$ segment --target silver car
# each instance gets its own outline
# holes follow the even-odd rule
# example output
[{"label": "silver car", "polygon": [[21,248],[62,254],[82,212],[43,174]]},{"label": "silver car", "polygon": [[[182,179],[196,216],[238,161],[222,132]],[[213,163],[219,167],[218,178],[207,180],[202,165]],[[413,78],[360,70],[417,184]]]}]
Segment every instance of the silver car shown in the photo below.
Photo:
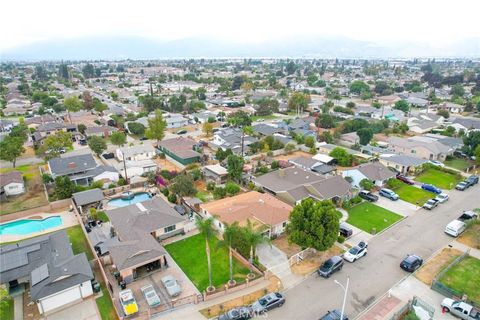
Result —
[{"label": "silver car", "polygon": [[150,307],[155,307],[160,305],[161,303],[161,301],[158,295],[152,285],[146,285],[141,288],[142,293],[145,298],[147,302]]},{"label": "silver car", "polygon": [[161,280],[166,289],[168,293],[171,297],[175,297],[181,294],[182,290],[180,285],[179,285],[177,281],[173,276],[169,275],[162,278]]}]

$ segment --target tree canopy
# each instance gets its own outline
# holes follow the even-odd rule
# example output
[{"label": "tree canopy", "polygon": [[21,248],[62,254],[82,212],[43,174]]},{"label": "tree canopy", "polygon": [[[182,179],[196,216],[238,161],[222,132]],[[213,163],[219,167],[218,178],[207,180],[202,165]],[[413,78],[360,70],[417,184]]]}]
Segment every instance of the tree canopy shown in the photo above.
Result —
[{"label": "tree canopy", "polygon": [[105,139],[99,136],[91,136],[90,138],[89,136],[87,143],[91,150],[98,156],[100,156],[101,155],[103,151],[107,149],[107,145],[106,144]]},{"label": "tree canopy", "polygon": [[233,180],[239,181],[241,178],[243,172],[244,160],[242,157],[235,155],[229,155],[227,159],[227,167],[228,177]]},{"label": "tree canopy", "polygon": [[328,154],[332,157],[337,160],[338,164],[341,166],[348,167],[352,165],[353,157],[352,155],[347,152],[344,148],[338,147],[336,147]]},{"label": "tree canopy", "polygon": [[157,141],[157,142],[162,140],[164,136],[166,127],[167,127],[166,121],[163,118],[163,116],[161,110],[156,110],[155,112],[155,116],[152,118],[150,118],[146,121],[148,121],[148,128],[146,131],[146,135],[149,139],[153,139]]},{"label": "tree canopy", "polygon": [[4,140],[0,144],[0,159],[6,161],[11,162],[14,169],[16,164],[16,160],[26,149],[22,146],[24,142],[21,137],[15,136],[6,136]]}]

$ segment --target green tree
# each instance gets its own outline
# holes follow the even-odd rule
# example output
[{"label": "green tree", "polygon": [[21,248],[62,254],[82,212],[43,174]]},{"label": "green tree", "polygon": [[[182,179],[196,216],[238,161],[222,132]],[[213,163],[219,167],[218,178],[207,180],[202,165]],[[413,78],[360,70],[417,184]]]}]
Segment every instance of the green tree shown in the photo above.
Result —
[{"label": "green tree", "polygon": [[394,109],[400,110],[404,112],[408,112],[410,108],[409,103],[405,100],[402,99],[402,100],[397,101],[394,106]]},{"label": "green tree", "polygon": [[64,99],[64,104],[68,113],[68,115],[70,122],[72,122],[70,113],[73,112],[78,112],[81,108],[82,105],[81,102],[77,96],[70,96],[70,97]]},{"label": "green tree", "polygon": [[82,71],[83,75],[86,79],[91,78],[95,76],[95,72],[94,67],[92,64],[88,63],[82,68]]},{"label": "green tree", "polygon": [[359,143],[362,145],[366,145],[370,142],[373,137],[373,130],[370,128],[362,128],[357,131],[357,135],[359,136]]},{"label": "green tree", "polygon": [[477,146],[474,151],[474,154],[476,158],[476,162],[479,166],[480,164],[480,145],[477,145]]},{"label": "green tree", "polygon": [[222,236],[224,238],[217,243],[217,249],[227,247],[229,251],[229,285],[235,284],[233,276],[233,261],[232,246],[233,240],[241,230],[237,221],[232,224],[224,223],[224,230]]},{"label": "green tree", "polygon": [[153,118],[149,118],[148,121],[148,128],[146,132],[146,137],[157,141],[157,143],[163,139],[167,125],[165,119],[164,121],[163,116],[161,110],[155,110],[155,115]]},{"label": "green tree", "polygon": [[90,138],[89,136],[87,143],[91,150],[98,156],[100,156],[104,150],[105,151],[107,148],[107,146],[104,138],[97,136],[91,136]]},{"label": "green tree", "polygon": [[59,157],[63,149],[67,149],[72,147],[72,143],[71,134],[63,131],[60,131],[56,133],[45,138],[44,143],[41,148],[41,152],[45,155],[46,160],[53,158]]},{"label": "green tree", "polygon": [[367,179],[362,179],[359,183],[359,185],[362,189],[370,191],[375,187],[375,185],[371,180]]},{"label": "green tree", "polygon": [[190,196],[194,196],[197,192],[197,191],[194,185],[194,181],[193,177],[189,174],[179,174],[173,179],[173,183],[170,188],[172,192],[179,195],[183,197]]},{"label": "green tree", "polygon": [[236,181],[240,181],[243,172],[244,160],[242,157],[235,155],[229,155],[227,159],[227,167],[228,177],[233,180]]},{"label": "green tree", "polygon": [[70,179],[67,175],[62,177],[57,177],[55,180],[55,194],[58,200],[63,199],[71,198],[72,195],[75,191],[75,185]]},{"label": "green tree", "polygon": [[231,196],[235,195],[241,191],[240,186],[235,183],[230,181],[225,184],[225,190],[227,194]]},{"label": "green tree", "polygon": [[310,98],[307,94],[300,92],[294,92],[290,97],[288,101],[288,105],[289,109],[294,110],[295,110],[297,114],[302,114],[304,109],[305,110],[308,106],[308,105]]},{"label": "green tree", "polygon": [[462,84],[454,84],[451,89],[450,94],[456,97],[463,97],[465,93],[465,90]]},{"label": "green tree", "polygon": [[143,136],[145,132],[145,127],[143,124],[135,122],[129,122],[128,125],[128,129],[130,133],[139,136]]},{"label": "green tree", "polygon": [[340,166],[348,167],[352,165],[353,157],[352,155],[347,152],[344,148],[339,147],[335,147],[329,154],[329,156],[333,157],[337,161]]},{"label": "green tree", "polygon": [[85,134],[86,128],[87,128],[85,124],[78,124],[77,129],[80,133]]},{"label": "green tree", "polygon": [[315,138],[312,136],[307,136],[304,140],[304,142],[305,146],[310,148],[315,147]]},{"label": "green tree", "polygon": [[25,152],[25,148],[23,146],[24,142],[22,138],[17,136],[6,136],[2,142],[0,142],[0,159],[6,161],[11,162],[14,169],[16,165],[16,159],[21,156],[22,153]]},{"label": "green tree", "polygon": [[213,125],[211,123],[207,122],[205,122],[202,127],[202,130],[208,138],[209,137],[212,135],[213,131]]},{"label": "green tree", "polygon": [[258,245],[265,243],[271,243],[270,239],[264,236],[262,232],[254,227],[251,221],[248,218],[246,227],[244,227],[245,240],[249,247],[250,253],[249,251],[249,256],[250,274],[253,274],[253,262],[256,255],[256,249]]},{"label": "green tree", "polygon": [[308,197],[299,204],[295,206],[289,217],[289,222],[286,228],[289,240],[303,248],[315,248],[316,250],[323,251],[328,250],[334,244],[337,239],[339,231],[339,220],[337,216],[336,210],[333,204],[330,200],[316,201]]},{"label": "green tree", "polygon": [[320,134],[319,138],[321,142],[325,142],[330,144],[333,143],[334,140],[333,137],[329,131],[325,131]]},{"label": "green tree", "polygon": [[228,122],[237,127],[240,127],[251,126],[252,121],[249,114],[244,111],[241,110],[229,115],[228,120]]},{"label": "green tree", "polygon": [[219,148],[218,149],[215,155],[216,159],[221,162],[227,158],[229,158],[227,157],[233,154],[233,153],[231,149],[227,149],[224,151],[223,149]]},{"label": "green tree", "polygon": [[360,95],[365,92],[369,92],[370,91],[370,87],[364,82],[360,80],[355,80],[357,81],[353,81],[350,85],[350,92]]},{"label": "green tree", "polygon": [[114,132],[109,136],[111,143],[117,146],[123,146],[126,142],[126,136],[123,132],[117,131]]},{"label": "green tree", "polygon": [[470,131],[468,134],[463,137],[464,146],[463,148],[465,152],[469,155],[473,155],[478,145],[480,145],[480,131]]},{"label": "green tree", "polygon": [[446,119],[448,119],[450,117],[450,113],[447,111],[449,110],[441,109],[437,111],[437,115],[441,116]]},{"label": "green tree", "polygon": [[326,113],[321,113],[323,114],[319,114],[318,116],[315,120],[315,125],[319,128],[329,129],[335,127],[335,123],[334,119],[330,114]]},{"label": "green tree", "polygon": [[205,249],[207,257],[207,264],[209,283],[208,291],[213,291],[214,289],[212,281],[211,259],[209,241],[218,233],[214,226],[213,222],[213,218],[211,217],[207,219],[203,219],[196,217],[196,225],[198,230],[200,234],[205,240]]}]

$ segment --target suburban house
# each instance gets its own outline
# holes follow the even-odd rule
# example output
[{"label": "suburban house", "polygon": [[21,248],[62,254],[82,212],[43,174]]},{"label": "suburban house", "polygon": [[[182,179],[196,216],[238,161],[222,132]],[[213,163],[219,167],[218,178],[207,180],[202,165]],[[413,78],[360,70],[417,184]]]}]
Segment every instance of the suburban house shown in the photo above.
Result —
[{"label": "suburban house", "polygon": [[201,213],[204,217],[213,217],[215,226],[223,233],[226,224],[231,224],[237,221],[240,226],[246,226],[249,220],[255,229],[262,231],[266,237],[275,237],[283,233],[287,224],[290,213],[293,209],[293,207],[281,201],[268,193],[260,193],[255,190],[245,193],[200,205]]},{"label": "suburban house", "polygon": [[21,172],[15,170],[7,173],[0,174],[0,199],[3,199],[4,197],[11,196],[19,195],[25,193],[25,183],[22,176]]},{"label": "suburban house", "polygon": [[49,314],[53,312],[89,297],[93,294],[91,282],[93,274],[85,253],[74,255],[67,233],[63,230],[19,242],[0,246],[0,282],[6,285],[11,297],[22,295],[25,290],[29,291],[28,297],[37,305],[40,314]]},{"label": "suburban house", "polygon": [[189,119],[180,114],[168,113],[170,114],[167,114],[163,117],[164,119],[167,124],[167,128],[177,128],[182,127],[188,125],[188,123]]},{"label": "suburban house", "polygon": [[420,168],[423,164],[427,162],[427,160],[407,155],[387,154],[383,154],[379,156],[379,162],[387,167],[393,168],[402,174],[406,174],[414,172],[418,168]]},{"label": "suburban house", "polygon": [[79,192],[72,194],[72,199],[75,205],[78,209],[80,213],[88,213],[88,210],[90,207],[97,208],[102,201],[103,201],[105,197],[101,189],[95,188],[96,189],[87,190]]},{"label": "suburban house", "polygon": [[346,199],[350,198],[351,194],[350,191],[351,187],[349,183],[340,176],[334,176],[328,177],[320,174],[295,167],[280,169],[266,174],[256,178],[253,181],[255,185],[272,194],[290,205],[295,205],[307,198],[312,198],[316,200],[324,200],[329,199],[337,203],[339,203]]},{"label": "suburban house", "polygon": [[441,161],[445,160],[446,156],[454,153],[454,149],[443,144],[439,142],[434,139],[426,137],[417,136],[415,137],[406,138],[396,137],[390,137],[388,140],[389,145],[389,149],[398,154],[409,155],[424,159],[431,160],[437,160]]},{"label": "suburban house", "polygon": [[119,181],[119,172],[113,167],[101,165],[98,165],[92,154],[85,154],[83,155],[79,155],[61,158],[53,158],[48,161],[49,174],[50,174],[54,180],[57,177],[68,176],[73,183],[85,186],[89,185],[94,181],[102,181],[106,184]]},{"label": "suburban house", "polygon": [[357,133],[355,132],[349,132],[351,133],[342,134],[340,137],[339,143],[346,146],[351,147],[356,144],[359,144],[360,139]]},{"label": "suburban house", "polygon": [[217,184],[223,184],[227,181],[228,175],[227,169],[219,164],[215,164],[213,165],[207,165],[202,167],[202,171],[207,182],[212,181],[216,183]]},{"label": "suburban house", "polygon": [[360,187],[360,183],[363,179],[367,179],[373,182],[376,186],[380,187],[386,184],[387,180],[396,176],[395,172],[389,169],[385,166],[378,162],[369,163],[363,164],[351,169],[343,171],[341,175],[345,178],[348,177],[352,180],[351,184],[356,187]]},{"label": "suburban house", "polygon": [[262,136],[268,136],[276,134],[285,134],[287,130],[286,131],[284,127],[277,126],[279,125],[269,124],[262,123],[254,125],[252,127],[253,132],[254,132]]},{"label": "suburban house", "polygon": [[234,154],[241,154],[242,146],[242,141],[243,139],[244,156],[249,149],[248,146],[258,140],[257,138],[246,135],[243,135],[241,128],[224,128],[224,129],[217,131],[214,135],[212,146],[219,148],[223,150],[231,149]]},{"label": "suburban house", "polygon": [[34,144],[43,144],[43,140],[50,135],[55,134],[58,132],[70,132],[76,134],[77,126],[73,124],[67,124],[61,121],[54,121],[52,122],[47,122],[39,125],[34,132],[31,137]]},{"label": "suburban house", "polygon": [[470,118],[465,118],[461,117],[463,118],[457,118],[453,119],[451,124],[450,125],[452,126],[458,131],[463,129],[465,132],[476,131],[480,130],[480,119]]},{"label": "suburban house", "polygon": [[153,158],[156,154],[155,148],[149,144],[145,144],[143,145],[139,145],[127,147],[119,148],[116,151],[116,156],[119,161],[124,161],[122,160],[131,161],[136,161],[149,160]]},{"label": "suburban house", "polygon": [[184,232],[184,227],[187,220],[176,212],[173,208],[160,197],[155,197],[147,201],[126,206],[106,211],[115,234],[118,238],[118,242],[111,245],[108,249],[112,263],[116,266],[123,280],[129,283],[153,270],[158,270],[162,265],[166,252],[164,248],[158,241]]},{"label": "suburban house", "polygon": [[93,126],[91,127],[87,127],[85,131],[85,133],[86,137],[95,136],[106,138],[108,137],[114,132],[118,131],[118,129],[114,127],[110,126]]},{"label": "suburban house", "polygon": [[201,154],[195,150],[197,143],[193,139],[182,137],[178,137],[170,139],[163,140],[158,143],[158,149],[167,156],[178,162],[183,165],[187,165],[191,163],[198,162],[200,161]]},{"label": "suburban house", "polygon": [[208,122],[209,119],[212,118],[216,120],[217,119],[217,115],[213,112],[207,110],[198,113],[194,113],[189,115],[189,118],[193,121],[203,124],[203,123]]},{"label": "suburban house", "polygon": [[442,126],[444,122],[444,117],[433,114],[420,114],[413,117],[408,118],[407,124],[409,127],[409,131],[421,134],[429,132]]},{"label": "suburban house", "polygon": [[298,156],[300,157],[293,158],[288,160],[288,162],[300,168],[312,171],[317,173],[324,174],[328,174],[336,171],[336,167],[325,164],[323,162],[313,159],[315,158],[310,158],[302,156]]},{"label": "suburban house", "polygon": [[442,102],[444,103],[439,103],[441,104],[431,106],[430,109],[435,112],[435,111],[442,110],[447,110],[449,113],[456,114],[462,113],[465,107],[462,105],[450,102]]}]

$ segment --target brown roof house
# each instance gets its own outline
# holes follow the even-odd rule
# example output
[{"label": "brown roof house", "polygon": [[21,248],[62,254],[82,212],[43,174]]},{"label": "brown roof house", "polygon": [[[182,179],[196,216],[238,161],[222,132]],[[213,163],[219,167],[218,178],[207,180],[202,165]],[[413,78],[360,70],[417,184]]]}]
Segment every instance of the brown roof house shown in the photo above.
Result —
[{"label": "brown roof house", "polygon": [[202,215],[206,217],[213,217],[215,225],[222,233],[226,224],[231,224],[237,221],[240,226],[246,226],[249,220],[257,230],[261,230],[267,237],[278,236],[284,232],[290,213],[293,209],[293,207],[281,201],[268,193],[263,194],[255,191],[245,193],[200,205]]},{"label": "brown roof house", "polygon": [[315,200],[331,200],[338,203],[351,197],[351,187],[349,183],[340,176],[327,176],[303,169],[294,167],[274,171],[256,178],[252,181],[257,185],[287,203],[293,205],[300,203],[303,199],[312,198]]},{"label": "brown roof house", "polygon": [[381,163],[377,162],[373,162],[371,163],[367,163],[348,170],[343,171],[342,174],[344,178],[348,177],[352,179],[352,185],[358,188],[360,183],[363,179],[367,179],[373,182],[375,185],[380,187],[386,184],[387,180],[395,177],[396,173],[389,169]]}]

